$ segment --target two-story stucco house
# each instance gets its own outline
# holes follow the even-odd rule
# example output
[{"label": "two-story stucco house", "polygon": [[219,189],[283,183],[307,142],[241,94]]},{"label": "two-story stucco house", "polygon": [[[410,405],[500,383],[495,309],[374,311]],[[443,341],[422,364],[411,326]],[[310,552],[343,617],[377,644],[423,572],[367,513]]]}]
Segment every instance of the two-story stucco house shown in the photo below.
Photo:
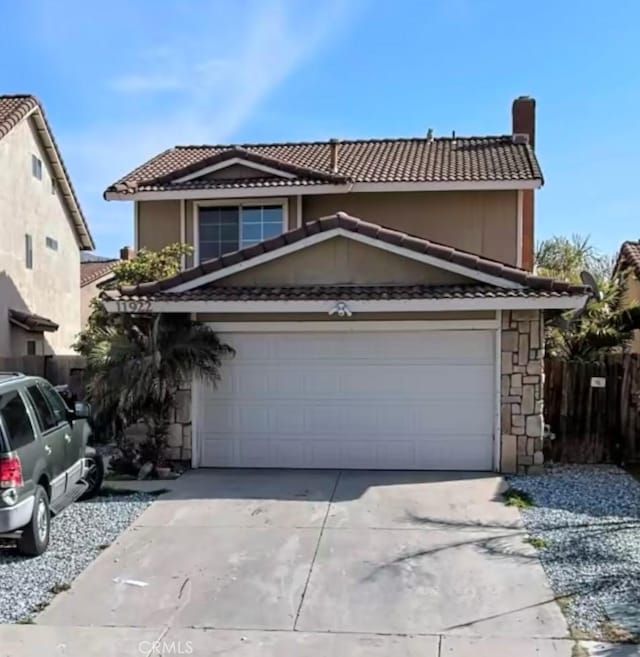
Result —
[{"label": "two-story stucco house", "polygon": [[94,244],[68,174],[41,105],[32,95],[1,95],[0,100],[0,358],[72,353],[71,346],[81,328],[80,296],[78,284],[80,277],[80,251],[93,249]]},{"label": "two-story stucco house", "polygon": [[514,101],[512,133],[500,136],[355,140],[215,146],[177,146],[157,155],[106,189],[106,199],[133,202],[136,246],[154,249],[182,240],[194,245],[194,257],[176,277],[113,292],[104,303],[111,312],[185,312],[211,324],[237,352],[225,365],[217,390],[194,382],[190,412],[177,413],[184,426],[173,426],[171,448],[197,466],[396,469],[521,470],[542,463],[543,401],[543,312],[581,307],[590,290],[533,275],[533,194],[544,182],[534,150],[535,102],[528,97]]}]

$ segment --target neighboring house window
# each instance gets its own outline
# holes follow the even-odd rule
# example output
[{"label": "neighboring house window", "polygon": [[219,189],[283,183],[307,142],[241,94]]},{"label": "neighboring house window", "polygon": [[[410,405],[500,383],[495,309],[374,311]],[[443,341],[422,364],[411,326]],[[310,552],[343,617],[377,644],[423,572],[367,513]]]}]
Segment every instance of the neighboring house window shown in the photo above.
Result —
[{"label": "neighboring house window", "polygon": [[31,356],[36,355],[36,344],[37,344],[35,340],[29,340],[26,342],[27,354],[27,355]]},{"label": "neighboring house window", "polygon": [[52,176],[51,181],[51,193],[52,195],[56,195],[57,191],[56,181]]},{"label": "neighboring house window", "polygon": [[29,234],[25,234],[25,255],[26,267],[29,269],[33,269],[33,249],[32,236]]},{"label": "neighboring house window", "polygon": [[33,176],[39,180],[42,180],[42,168],[43,170],[42,161],[37,156],[32,154],[32,172]]},{"label": "neighboring house window", "polygon": [[28,415],[24,402],[17,391],[12,391],[0,396],[0,422],[3,426],[9,440],[11,449],[16,450],[34,441],[35,437],[34,430]]},{"label": "neighboring house window", "polygon": [[284,210],[282,205],[223,205],[221,206],[203,206],[199,208],[198,222],[199,220],[199,257],[200,261],[216,258],[224,254],[232,252],[278,235],[283,232],[283,224]]},{"label": "neighboring house window", "polygon": [[56,251],[58,250],[58,241],[50,237],[46,237],[46,247],[50,249]]}]

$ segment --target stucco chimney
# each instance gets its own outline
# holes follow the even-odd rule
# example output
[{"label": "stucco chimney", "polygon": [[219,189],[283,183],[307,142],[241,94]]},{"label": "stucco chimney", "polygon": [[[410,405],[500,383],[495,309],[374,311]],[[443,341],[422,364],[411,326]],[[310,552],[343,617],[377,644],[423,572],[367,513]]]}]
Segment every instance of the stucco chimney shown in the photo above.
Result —
[{"label": "stucco chimney", "polygon": [[133,248],[129,246],[124,246],[124,247],[120,249],[120,259],[123,260],[131,260],[135,256],[135,252]]},{"label": "stucco chimney", "polygon": [[330,150],[330,161],[331,171],[334,173],[338,173],[339,155],[339,141],[336,137],[329,140]]},{"label": "stucco chimney", "polygon": [[513,101],[512,110],[512,135],[522,134],[527,135],[530,146],[535,147],[535,110],[536,102],[534,98],[527,96],[520,96]]}]

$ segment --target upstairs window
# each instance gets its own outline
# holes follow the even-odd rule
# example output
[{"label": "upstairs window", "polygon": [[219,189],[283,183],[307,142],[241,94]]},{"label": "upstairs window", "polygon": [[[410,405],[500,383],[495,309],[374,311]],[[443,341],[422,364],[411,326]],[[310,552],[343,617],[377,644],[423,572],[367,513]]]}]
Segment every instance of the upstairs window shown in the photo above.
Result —
[{"label": "upstairs window", "polygon": [[55,239],[50,237],[46,237],[46,247],[54,251],[58,251],[58,243]]},{"label": "upstairs window", "polygon": [[51,193],[52,195],[56,195],[57,193],[57,185],[56,181],[52,176],[50,180]]},{"label": "upstairs window", "polygon": [[25,234],[25,261],[27,269],[33,269],[33,242],[31,234]]},{"label": "upstairs window", "polygon": [[247,247],[283,233],[284,213],[284,206],[280,204],[249,204],[237,205],[203,206],[199,207],[198,218],[199,241],[198,245],[199,261],[205,261]]},{"label": "upstairs window", "polygon": [[32,176],[39,180],[42,180],[43,167],[41,159],[36,156],[32,154]]}]

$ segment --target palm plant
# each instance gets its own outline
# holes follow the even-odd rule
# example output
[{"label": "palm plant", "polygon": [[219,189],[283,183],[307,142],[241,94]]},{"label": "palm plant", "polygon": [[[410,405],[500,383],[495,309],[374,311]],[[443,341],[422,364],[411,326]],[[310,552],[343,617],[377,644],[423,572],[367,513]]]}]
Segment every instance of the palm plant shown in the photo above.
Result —
[{"label": "palm plant", "polygon": [[125,427],[142,419],[147,426],[147,441],[143,447],[144,459],[156,464],[161,460],[166,445],[171,416],[176,407],[176,393],[181,384],[194,378],[214,384],[219,380],[223,358],[233,355],[233,349],[221,342],[214,331],[206,325],[193,321],[184,315],[162,314],[151,317],[139,316],[125,316],[119,327],[107,326],[98,330],[92,347],[87,355],[88,395],[99,421],[106,418],[120,435]]},{"label": "palm plant", "polygon": [[596,361],[609,352],[623,350],[632,339],[634,329],[640,328],[640,306],[636,304],[626,304],[624,299],[626,286],[623,275],[618,275],[600,283],[601,298],[589,300],[581,313],[570,314],[555,318],[548,323],[546,335],[546,348],[549,355],[567,360]]},{"label": "palm plant", "polygon": [[589,271],[596,279],[601,294],[599,298],[592,297],[581,311],[567,313],[552,318],[547,322],[545,346],[548,355],[568,360],[596,361],[610,351],[623,350],[632,338],[633,330],[640,327],[640,306],[625,299],[626,283],[625,274],[613,273],[614,259],[597,251],[590,243],[588,239],[574,234],[571,238],[555,237],[543,241],[537,246],[535,262],[537,274],[581,284],[580,275],[582,271]]}]

